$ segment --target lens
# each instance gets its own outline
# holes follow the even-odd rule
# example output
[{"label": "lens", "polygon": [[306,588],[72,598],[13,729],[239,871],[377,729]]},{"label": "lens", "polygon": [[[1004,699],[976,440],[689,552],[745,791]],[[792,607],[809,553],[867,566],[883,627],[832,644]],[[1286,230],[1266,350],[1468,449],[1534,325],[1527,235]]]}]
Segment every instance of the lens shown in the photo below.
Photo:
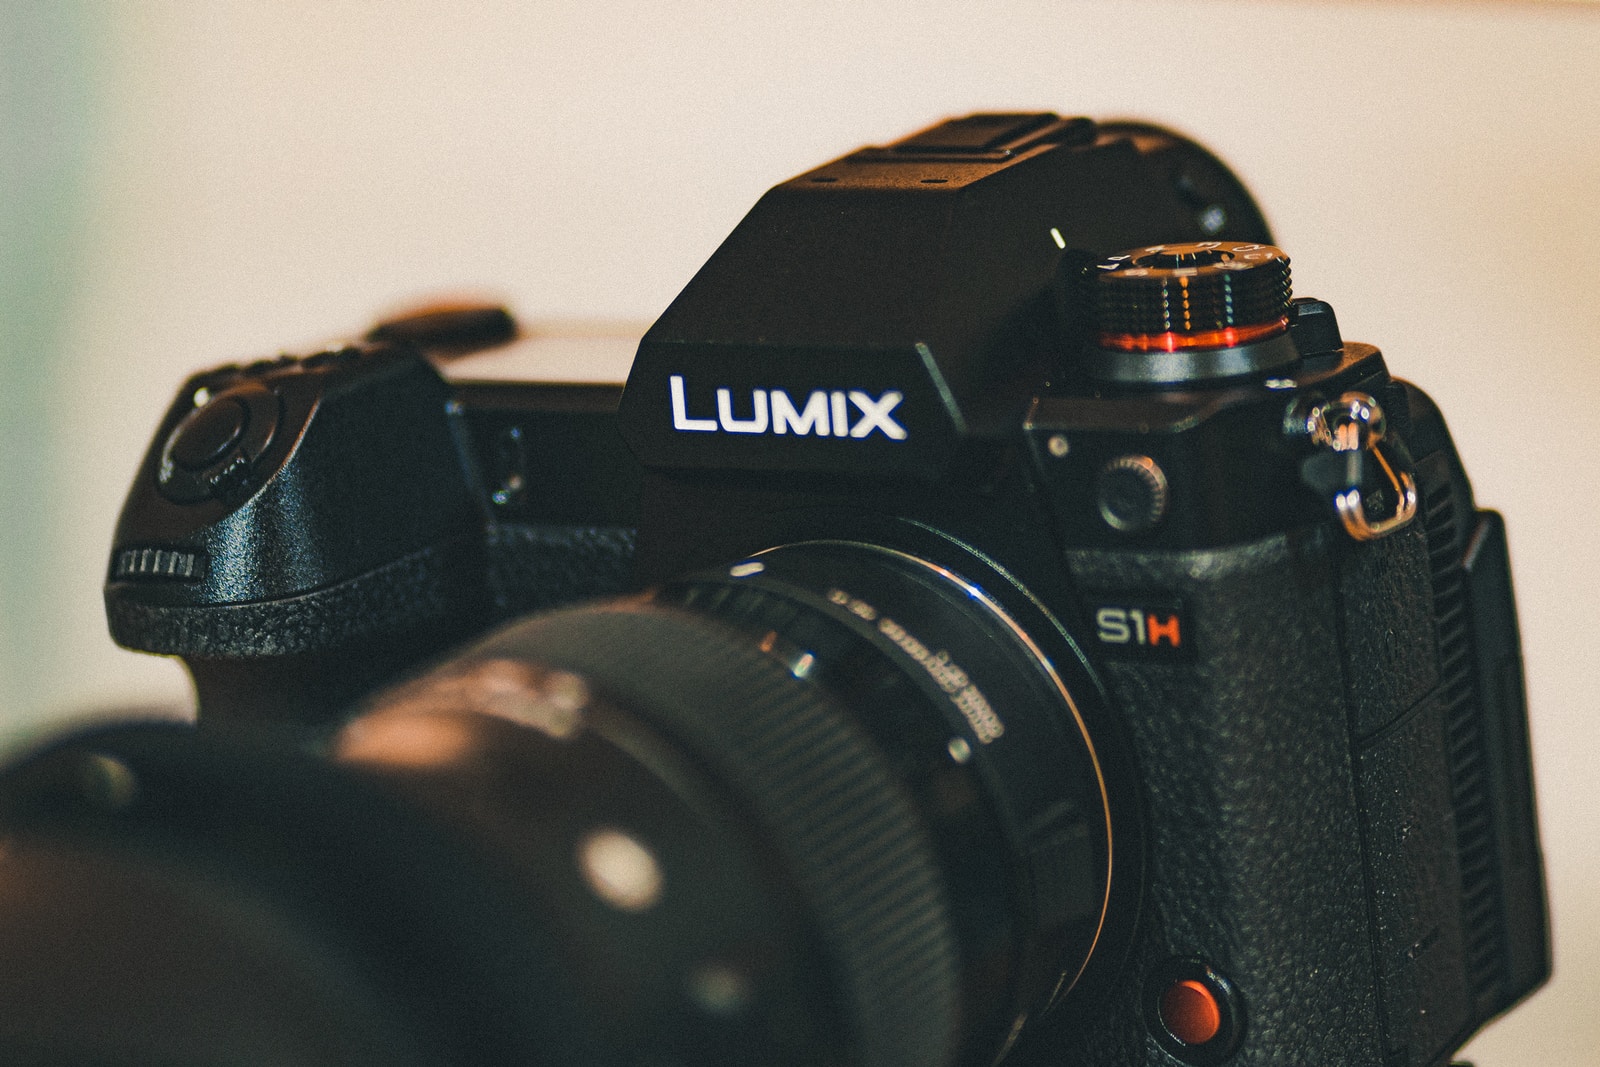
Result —
[{"label": "lens", "polygon": [[465,828],[550,915],[558,962],[597,1030],[679,1063],[855,1063],[886,1067],[992,1062],[1032,1018],[1074,985],[1103,932],[1109,902],[1112,840],[1105,781],[1073,693],[1030,635],[994,597],[950,570],[899,552],[854,543],[812,542],[776,549],[641,598],[560,611],[515,624],[435,673],[389,695],[344,731],[337,753]]},{"label": "lens", "polygon": [[991,570],[982,572],[1004,601],[954,571],[903,553],[852,542],[809,542],[780,548],[642,596],[524,619],[371,702],[320,740],[231,726],[130,726],[84,733],[0,775],[0,948],[17,966],[0,969],[0,1058],[20,1064],[550,1064],[562,1067],[944,1067],[989,1064],[1107,953],[1113,855],[1106,778],[1084,722],[1068,647],[1047,614]]},{"label": "lens", "polygon": [[538,915],[451,831],[361,777],[277,738],[147,723],[94,731],[71,738],[11,768],[0,783],[0,1063],[122,1067],[212,1067],[268,1063],[290,1067],[616,1063],[570,1023],[579,1013]]}]

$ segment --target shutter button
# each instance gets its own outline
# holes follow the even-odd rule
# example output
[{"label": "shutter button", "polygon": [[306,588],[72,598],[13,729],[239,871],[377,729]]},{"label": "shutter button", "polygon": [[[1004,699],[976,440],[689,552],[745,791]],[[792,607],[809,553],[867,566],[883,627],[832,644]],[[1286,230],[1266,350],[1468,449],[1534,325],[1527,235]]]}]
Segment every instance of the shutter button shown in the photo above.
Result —
[{"label": "shutter button", "polygon": [[248,409],[237,400],[224,396],[191,413],[179,426],[170,446],[169,454],[174,464],[188,471],[200,471],[216,462],[242,438],[249,421]]},{"label": "shutter button", "polygon": [[252,469],[272,442],[281,416],[279,395],[265,383],[249,379],[230,387],[184,417],[166,440],[157,474],[157,488],[164,497],[178,504],[193,504],[235,492],[249,482],[254,473]]}]

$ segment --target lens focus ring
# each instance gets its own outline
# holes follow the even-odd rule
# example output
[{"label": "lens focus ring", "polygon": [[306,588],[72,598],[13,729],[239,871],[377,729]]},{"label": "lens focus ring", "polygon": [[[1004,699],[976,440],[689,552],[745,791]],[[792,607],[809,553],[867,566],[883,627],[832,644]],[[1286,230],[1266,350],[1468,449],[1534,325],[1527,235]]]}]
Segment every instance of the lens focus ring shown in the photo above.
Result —
[{"label": "lens focus ring", "polygon": [[530,658],[578,673],[713,765],[714,774],[743,798],[807,901],[844,991],[846,1024],[861,1040],[861,1062],[890,1067],[943,1063],[949,1060],[959,997],[955,941],[933,851],[911,803],[893,779],[873,745],[825,693],[795,682],[776,662],[731,636],[723,625],[682,611],[628,604],[579,609],[533,620],[503,633],[480,651]]}]

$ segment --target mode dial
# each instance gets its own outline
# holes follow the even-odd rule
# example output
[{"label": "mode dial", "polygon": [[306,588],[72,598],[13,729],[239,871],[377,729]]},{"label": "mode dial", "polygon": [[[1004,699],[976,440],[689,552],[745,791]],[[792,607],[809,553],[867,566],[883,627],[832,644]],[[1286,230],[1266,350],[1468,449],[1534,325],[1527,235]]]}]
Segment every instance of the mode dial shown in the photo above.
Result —
[{"label": "mode dial", "polygon": [[1291,288],[1288,256],[1274,246],[1252,243],[1211,241],[1148,246],[1110,256],[1089,268],[1084,279],[1094,320],[1094,332],[1085,367],[1093,377],[1114,381],[1149,384],[1172,384],[1261,372],[1300,358],[1288,335]]}]

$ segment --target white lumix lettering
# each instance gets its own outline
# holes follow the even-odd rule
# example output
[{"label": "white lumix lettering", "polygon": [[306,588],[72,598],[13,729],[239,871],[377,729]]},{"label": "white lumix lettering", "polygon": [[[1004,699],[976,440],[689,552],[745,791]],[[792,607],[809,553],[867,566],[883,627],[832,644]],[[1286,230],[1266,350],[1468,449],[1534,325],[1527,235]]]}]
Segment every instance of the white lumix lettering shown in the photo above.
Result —
[{"label": "white lumix lettering", "polygon": [[735,419],[733,415],[731,389],[719,388],[717,392],[718,419],[722,429],[730,433],[762,434],[766,432],[768,427],[768,399],[766,390],[757,389],[752,391],[753,417],[747,420]]},{"label": "white lumix lettering", "polygon": [[710,419],[692,419],[688,416],[684,380],[681,375],[672,375],[669,380],[674,429],[681,431],[714,432],[718,429],[717,421]]},{"label": "white lumix lettering", "polygon": [[831,395],[831,404],[833,419],[834,435],[840,437],[848,436],[849,430],[849,422],[847,400],[844,391],[834,391]]},{"label": "white lumix lettering", "polygon": [[814,391],[808,396],[803,410],[797,411],[786,391],[774,389],[770,392],[773,427],[773,433],[783,435],[792,430],[797,435],[807,435],[813,433],[819,436],[827,436],[830,432],[829,407],[827,395],[821,391]]},{"label": "white lumix lettering", "polygon": [[888,391],[875,400],[864,392],[853,390],[848,393],[850,401],[861,410],[863,417],[850,431],[851,438],[864,438],[876,428],[893,440],[904,440],[907,435],[906,431],[890,417],[890,413],[904,398],[899,391]]},{"label": "white lumix lettering", "polygon": [[[716,389],[716,418],[690,416],[687,386],[683,375],[670,375],[669,392],[674,430],[690,432],[719,432],[756,435],[765,434],[863,439],[877,432],[892,441],[905,441],[910,434],[893,415],[904,400],[903,392],[891,389],[876,396],[861,390],[812,390],[799,405],[786,390],[753,388],[749,392],[748,418],[735,408],[734,390],[722,386]],[[852,405],[860,417],[852,420]]]}]

